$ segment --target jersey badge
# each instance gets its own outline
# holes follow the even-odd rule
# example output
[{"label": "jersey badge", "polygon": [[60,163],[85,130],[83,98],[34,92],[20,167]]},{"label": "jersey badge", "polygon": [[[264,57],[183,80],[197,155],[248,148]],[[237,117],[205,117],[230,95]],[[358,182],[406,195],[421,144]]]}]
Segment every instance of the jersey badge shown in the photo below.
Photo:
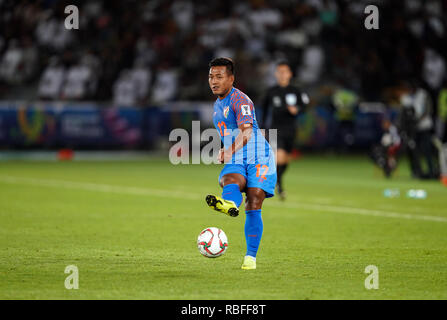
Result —
[{"label": "jersey badge", "polygon": [[242,115],[247,116],[247,115],[251,115],[251,113],[250,106],[248,105],[241,105],[241,107]]},{"label": "jersey badge", "polygon": [[224,117],[227,118],[229,111],[229,106],[228,106],[224,108],[223,113]]}]

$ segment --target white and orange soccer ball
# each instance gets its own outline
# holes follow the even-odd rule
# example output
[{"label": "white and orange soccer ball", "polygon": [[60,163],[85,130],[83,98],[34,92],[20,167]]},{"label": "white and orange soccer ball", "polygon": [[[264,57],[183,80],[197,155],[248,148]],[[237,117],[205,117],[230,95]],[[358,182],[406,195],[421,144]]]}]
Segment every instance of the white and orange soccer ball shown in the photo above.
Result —
[{"label": "white and orange soccer ball", "polygon": [[198,237],[197,241],[197,245],[200,253],[204,256],[210,258],[215,258],[223,255],[226,251],[228,247],[228,240],[226,235],[223,230],[215,227],[208,227],[201,232]]}]

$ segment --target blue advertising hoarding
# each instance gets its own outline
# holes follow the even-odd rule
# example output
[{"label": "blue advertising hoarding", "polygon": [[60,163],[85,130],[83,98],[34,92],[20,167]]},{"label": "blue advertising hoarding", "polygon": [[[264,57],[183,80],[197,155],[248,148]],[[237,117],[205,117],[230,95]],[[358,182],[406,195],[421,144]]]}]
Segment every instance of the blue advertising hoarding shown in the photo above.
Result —
[{"label": "blue advertising hoarding", "polygon": [[[179,128],[190,129],[193,120],[202,120],[202,130],[211,125],[212,105],[204,103],[200,104],[173,104],[161,107],[142,108],[124,107],[107,107],[92,103],[73,103],[51,102],[45,103],[1,102],[0,107],[0,148],[44,148],[53,149],[58,148],[103,149],[150,149],[160,137],[166,139],[172,129]],[[370,113],[357,111],[351,128],[346,129],[327,108],[317,106],[297,118],[298,126],[296,141],[298,147],[322,149],[340,144],[344,131],[348,130],[352,134],[354,147],[368,147],[380,139],[381,131],[381,115],[377,113]]]}]

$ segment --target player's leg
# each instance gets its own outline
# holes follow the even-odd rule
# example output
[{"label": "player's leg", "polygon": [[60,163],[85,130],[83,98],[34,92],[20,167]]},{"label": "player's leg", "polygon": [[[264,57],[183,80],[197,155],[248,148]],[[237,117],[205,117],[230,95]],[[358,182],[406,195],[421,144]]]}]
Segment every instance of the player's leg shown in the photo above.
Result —
[{"label": "player's leg", "polygon": [[[207,203],[210,208],[228,215],[232,217],[238,216],[239,212],[239,207],[242,202],[243,198],[241,193],[245,188],[246,184],[246,180],[244,175],[240,173],[231,173],[227,173],[220,176],[219,183],[223,189],[221,197],[214,195],[207,195],[206,200]],[[237,169],[231,171],[237,171]]]},{"label": "player's leg", "polygon": [[282,201],[283,200],[285,199],[285,193],[283,185],[283,181],[282,179],[283,175],[286,170],[289,163],[289,154],[286,150],[282,148],[278,148],[277,153],[277,183],[278,193]]},{"label": "player's leg", "polygon": [[265,191],[259,188],[247,188],[246,193],[246,198],[245,209],[246,217],[244,229],[246,239],[247,249],[243,264],[241,268],[245,270],[256,269],[256,258],[263,232],[263,224],[261,212],[262,208],[262,204],[266,196]]},{"label": "player's leg", "polygon": [[246,189],[246,179],[244,175],[237,173],[230,173],[223,176],[220,180],[220,184],[223,189],[222,192],[222,198],[227,201],[233,201],[237,208],[239,208],[243,200],[242,192]]},{"label": "player's leg", "polygon": [[245,209],[246,215],[245,228],[244,228],[247,246],[247,252],[241,269],[256,269],[256,257],[259,247],[263,231],[262,212],[262,205],[265,198],[273,197],[277,177],[275,160],[273,155],[260,163],[248,165],[247,172],[247,179],[246,198]]},{"label": "player's leg", "polygon": [[285,200],[286,194],[284,188],[283,177],[286,170],[289,164],[290,160],[290,154],[292,151],[294,146],[295,130],[294,128],[282,128],[278,129],[276,158],[277,164],[277,192],[281,200]]}]

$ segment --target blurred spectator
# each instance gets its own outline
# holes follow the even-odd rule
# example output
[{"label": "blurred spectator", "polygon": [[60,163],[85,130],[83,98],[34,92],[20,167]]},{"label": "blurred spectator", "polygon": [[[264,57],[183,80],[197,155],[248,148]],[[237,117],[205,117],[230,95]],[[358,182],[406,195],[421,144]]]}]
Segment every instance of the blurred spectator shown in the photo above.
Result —
[{"label": "blurred spectator", "polygon": [[62,86],[66,75],[65,69],[59,61],[58,57],[56,56],[51,58],[51,60],[48,66],[44,71],[40,80],[38,90],[38,94],[39,98],[46,99],[56,99],[60,98]]},{"label": "blurred spectator", "polygon": [[164,66],[160,67],[157,73],[154,85],[153,86],[151,100],[154,104],[162,103],[173,100],[177,94],[178,86],[177,79],[178,81],[178,75],[176,69],[170,68]]},{"label": "blurred spectator", "polygon": [[182,33],[189,33],[194,26],[194,5],[191,1],[175,0],[171,7],[171,12],[177,25]]},{"label": "blurred spectator", "polygon": [[[0,0],[0,83],[9,86],[26,82],[30,87],[47,81],[51,57],[56,55],[69,71],[68,82],[63,87],[64,99],[93,99],[111,101],[114,97],[114,85],[119,82],[123,70],[130,69],[137,64],[143,65],[155,79],[153,92],[145,92],[150,99],[141,98],[142,93],[138,93],[137,103],[174,99],[203,100],[213,99],[206,88],[206,72],[208,62],[217,55],[231,55],[236,61],[238,76],[238,87],[242,88],[257,102],[264,91],[274,80],[269,80],[267,69],[279,59],[289,60],[301,83],[318,91],[318,87],[344,79],[358,96],[370,100],[384,100],[383,92],[402,81],[423,80],[433,100],[437,97],[441,82],[445,76],[447,49],[446,26],[447,2],[438,0],[383,1],[375,0],[320,0],[290,1],[252,0],[244,2],[211,0],[129,1],[110,0],[74,1],[80,11],[80,30],[66,30],[64,26],[66,1],[20,1]],[[377,4],[380,10],[380,30],[363,29],[364,9],[368,4]],[[77,62],[89,49],[98,61],[96,66],[87,66]],[[68,51],[72,56],[72,62],[64,61]],[[169,69],[157,70],[161,64],[170,65]],[[38,76],[40,83],[31,82]],[[1,97],[7,90],[0,90]]]},{"label": "blurred spectator", "polygon": [[147,100],[152,79],[152,74],[149,68],[146,67],[144,63],[137,61],[132,71],[132,80],[135,84],[137,95],[138,100],[139,104],[143,104]]},{"label": "blurred spectator", "polygon": [[120,76],[116,82],[114,86],[113,95],[113,104],[116,106],[132,106],[136,105],[138,98],[137,87],[136,89],[135,83],[132,78],[132,74],[131,74],[130,70],[126,69],[122,71]]},{"label": "blurred spectator", "polygon": [[259,2],[255,6],[255,0],[251,3],[253,4],[252,9],[248,11],[248,20],[252,26],[253,34],[258,36],[265,37],[267,32],[269,28],[275,29],[279,27],[282,23],[282,15],[281,11],[274,7],[266,5],[265,3]]},{"label": "blurred spectator", "polygon": [[348,146],[354,145],[354,122],[355,114],[354,110],[358,103],[359,97],[352,91],[344,88],[340,88],[333,93],[332,99],[332,103],[335,108],[335,116],[338,121],[337,140],[343,150]]},{"label": "blurred spectator", "polygon": [[113,103],[117,106],[125,106],[144,105],[149,94],[149,90],[152,76],[150,70],[140,63],[137,63],[134,68],[130,70],[128,69],[123,70],[120,76],[114,86],[114,94]]},{"label": "blurred spectator", "polygon": [[441,87],[443,79],[445,75],[445,62],[442,56],[440,55],[434,50],[430,48],[426,48],[424,54],[423,72],[423,76],[424,81],[428,84],[431,89],[437,90]]},{"label": "blurred spectator", "polygon": [[10,41],[10,43],[1,61],[0,66],[0,78],[9,83],[17,83],[21,81],[22,76],[19,71],[20,66],[23,61],[24,54],[22,49],[18,45],[17,40]]},{"label": "blurred spectator", "polygon": [[20,71],[18,72],[22,74],[24,81],[31,79],[34,75],[37,69],[38,51],[36,47],[29,36],[24,36],[22,40],[22,45],[23,59]]},{"label": "blurred spectator", "polygon": [[436,147],[438,148],[440,169],[441,177],[443,183],[447,186],[447,80],[445,80],[442,89],[439,94],[437,108],[437,112],[438,116],[436,126]]},{"label": "blurred spectator", "polygon": [[432,101],[437,101],[436,100],[444,78],[446,74],[446,68],[445,61],[441,55],[431,48],[426,48],[424,52],[424,60],[422,68],[422,78],[431,97]]},{"label": "blurred spectator", "polygon": [[438,98],[437,107],[438,111],[437,112],[438,116],[437,123],[437,128],[436,132],[439,139],[443,142],[447,143],[447,80],[445,80],[444,83],[443,87],[439,94]]},{"label": "blurred spectator", "polygon": [[67,100],[79,100],[83,99],[88,98],[93,94],[96,84],[96,77],[92,69],[87,60],[84,60],[77,64],[72,66],[68,69],[65,82],[63,86],[62,93],[62,99]]},{"label": "blurred spectator", "polygon": [[24,36],[20,44],[17,40],[11,41],[8,48],[3,57],[0,63],[0,78],[11,84],[20,84],[28,80],[33,76],[36,69],[36,65],[38,54],[29,37]]},{"label": "blurred spectator", "polygon": [[309,45],[304,51],[303,55],[302,64],[299,69],[298,77],[301,82],[306,85],[315,83],[320,80],[320,76],[323,68],[324,60],[324,53],[321,47],[317,45]]},{"label": "blurred spectator", "polygon": [[60,20],[50,16],[48,16],[43,19],[39,23],[36,30],[36,38],[39,45],[48,47],[55,50],[60,51],[65,48],[69,46],[74,40],[74,35],[72,30],[67,30],[64,24],[64,20]]}]

